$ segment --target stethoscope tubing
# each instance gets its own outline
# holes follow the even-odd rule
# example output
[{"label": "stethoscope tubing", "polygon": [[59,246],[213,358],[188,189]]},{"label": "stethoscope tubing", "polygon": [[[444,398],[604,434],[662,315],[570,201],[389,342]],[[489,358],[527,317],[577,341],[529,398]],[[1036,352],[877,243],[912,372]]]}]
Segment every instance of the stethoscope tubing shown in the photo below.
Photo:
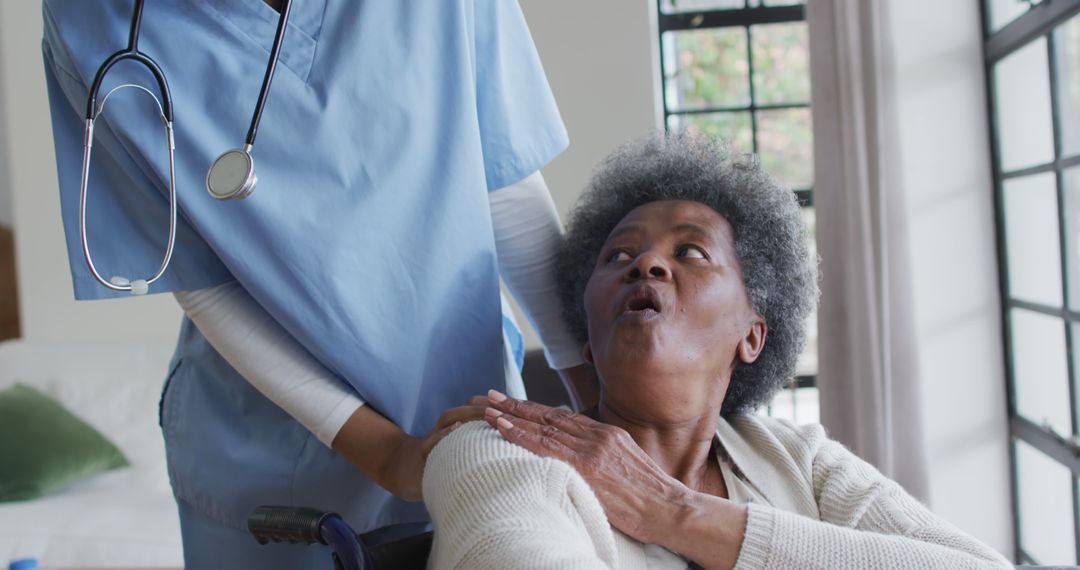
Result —
[{"label": "stethoscope tubing", "polygon": [[[145,295],[148,286],[161,278],[169,265],[174,250],[177,221],[177,203],[175,183],[175,144],[171,93],[166,80],[159,66],[152,59],[138,51],[137,44],[144,0],[136,0],[127,48],[114,53],[99,67],[88,94],[83,160],[80,182],[79,221],[80,239],[83,256],[92,275],[100,284],[114,291],[124,291]],[[143,280],[133,280],[118,277],[108,280],[101,276],[93,261],[88,241],[86,226],[86,215],[89,191],[88,184],[93,140],[94,122],[103,110],[110,96],[116,91],[125,87],[133,87],[143,90],[155,99],[165,127],[169,158],[169,226],[166,250],[160,267],[150,278]],[[111,89],[98,106],[97,99],[104,77],[115,64],[126,59],[133,60],[145,66],[156,79],[161,96],[160,102],[147,88],[138,85],[124,84]]]},{"label": "stethoscope tubing", "polygon": [[158,65],[155,61],[138,50],[138,40],[144,0],[135,0],[135,6],[129,36],[129,43],[127,47],[112,54],[99,68],[91,85],[88,95],[86,114],[87,120],[94,120],[104,105],[97,107],[97,98],[101,85],[108,71],[117,63],[126,59],[131,59],[146,66],[157,81],[162,100],[159,104],[167,122],[171,124],[173,120],[173,110],[171,94],[166,78]]},{"label": "stethoscope tubing", "polygon": [[273,45],[261,88],[253,114],[245,142],[245,150],[249,151],[251,146],[253,146],[262,114],[276,68],[287,25],[291,8],[291,0],[283,0]]},{"label": "stethoscope tubing", "polygon": [[[114,291],[127,291],[135,293],[144,293],[135,289],[129,280],[125,283],[104,279],[97,270],[91,255],[86,230],[86,214],[89,191],[88,184],[94,125],[94,119],[87,119],[84,143],[83,165],[80,184],[79,221],[81,246],[84,259],[94,278],[101,284]],[[169,201],[170,207],[168,236],[166,250],[160,267],[153,276],[145,280],[147,287],[161,278],[169,265],[174,250],[177,219],[177,203],[175,181],[175,140],[172,122],[166,119],[160,101],[158,103],[166,133],[169,156]],[[129,87],[140,89],[153,96],[152,92],[139,85],[125,84],[116,87],[107,93],[96,115],[101,112],[110,96],[119,89]]]},{"label": "stethoscope tubing", "polygon": [[[138,50],[138,44],[144,0],[135,0],[127,47],[110,55],[99,68],[89,89],[87,100],[83,163],[80,182],[79,217],[80,240],[84,259],[93,277],[102,285],[113,291],[126,291],[136,294],[146,294],[149,285],[161,278],[169,265],[174,250],[178,210],[175,183],[175,147],[172,99],[167,80],[156,62]],[[165,126],[169,155],[169,204],[170,216],[168,240],[162,263],[154,275],[146,280],[117,277],[107,280],[100,275],[92,259],[86,229],[86,217],[88,198],[88,186],[95,120],[103,112],[106,102],[115,91],[124,87],[135,87],[151,95],[157,104]],[[291,0],[283,0],[273,46],[242,152],[246,156],[250,169],[243,184],[238,190],[218,196],[210,188],[210,172],[207,177],[207,188],[214,197],[220,199],[243,198],[250,194],[256,180],[250,154],[268,95],[283,41],[291,8]],[[161,100],[145,87],[129,84],[120,85],[108,92],[98,106],[97,100],[104,78],[113,66],[122,60],[132,60],[146,67],[156,79]]]}]

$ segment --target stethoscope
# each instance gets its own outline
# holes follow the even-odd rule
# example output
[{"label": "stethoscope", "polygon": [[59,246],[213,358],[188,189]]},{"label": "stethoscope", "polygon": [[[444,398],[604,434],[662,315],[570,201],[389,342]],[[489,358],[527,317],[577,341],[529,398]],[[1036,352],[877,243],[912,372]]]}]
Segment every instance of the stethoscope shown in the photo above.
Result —
[{"label": "stethoscope", "polygon": [[[164,75],[155,61],[137,49],[144,0],[135,0],[127,48],[112,54],[98,69],[88,94],[79,208],[80,237],[84,258],[94,278],[101,284],[114,291],[128,291],[135,295],[147,294],[150,285],[162,277],[171,261],[175,240],[177,215],[172,98]],[[168,242],[162,263],[156,273],[148,279],[133,279],[117,276],[107,280],[102,277],[94,265],[88,244],[86,228],[86,215],[89,169],[93,138],[94,121],[103,112],[106,102],[113,93],[125,87],[132,87],[149,94],[157,104],[165,129],[169,155],[169,193],[170,215]],[[206,177],[206,188],[210,195],[220,200],[243,199],[250,195],[257,182],[251,151],[274,73],[289,16],[291,0],[283,0],[275,38],[260,92],[243,148],[227,150],[213,162]],[[161,95],[161,101],[146,87],[133,84],[119,85],[108,92],[98,107],[97,96],[105,75],[114,64],[127,59],[143,64],[155,78]]]}]

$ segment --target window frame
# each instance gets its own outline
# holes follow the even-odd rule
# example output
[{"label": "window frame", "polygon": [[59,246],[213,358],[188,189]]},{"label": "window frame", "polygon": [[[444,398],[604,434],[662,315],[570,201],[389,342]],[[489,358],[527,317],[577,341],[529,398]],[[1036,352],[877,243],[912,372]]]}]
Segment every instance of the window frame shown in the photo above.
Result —
[{"label": "window frame", "polygon": [[[999,272],[998,276],[1001,299],[1002,335],[1006,382],[1011,498],[1013,513],[1014,559],[1023,565],[1040,563],[1022,548],[1017,453],[1017,442],[1024,442],[1070,470],[1075,549],[1080,557],[1080,446],[1077,397],[1077,364],[1074,360],[1073,323],[1080,324],[1080,312],[1069,309],[1069,284],[1064,170],[1080,164],[1080,155],[1069,158],[1062,158],[1062,136],[1060,124],[1057,60],[1054,30],[1080,13],[1080,2],[1044,0],[996,31],[991,32],[991,16],[988,0],[982,0],[980,4],[990,149],[994,196],[995,234]],[[1009,288],[1009,264],[1005,231],[1004,182],[1040,173],[1051,173],[1055,175],[1062,287],[1062,306],[1058,307],[1014,298]],[[1046,37],[1054,156],[1050,163],[1003,172],[1001,165],[1001,148],[998,140],[997,99],[994,78],[995,66],[1005,58],[1041,37]],[[1020,309],[1060,319],[1064,332],[1072,433],[1063,436],[1018,414],[1017,405],[1011,314],[1013,309]]]}]

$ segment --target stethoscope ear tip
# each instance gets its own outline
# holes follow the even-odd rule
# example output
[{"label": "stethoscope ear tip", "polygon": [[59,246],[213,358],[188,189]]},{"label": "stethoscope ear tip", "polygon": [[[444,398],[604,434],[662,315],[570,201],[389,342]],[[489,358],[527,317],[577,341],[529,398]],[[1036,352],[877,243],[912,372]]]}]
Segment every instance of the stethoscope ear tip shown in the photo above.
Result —
[{"label": "stethoscope ear tip", "polygon": [[130,280],[124,277],[118,276],[112,276],[109,281],[113,285],[120,288],[130,288],[121,290],[129,290],[132,295],[137,296],[144,295],[148,293],[149,284],[147,280],[143,279]]}]

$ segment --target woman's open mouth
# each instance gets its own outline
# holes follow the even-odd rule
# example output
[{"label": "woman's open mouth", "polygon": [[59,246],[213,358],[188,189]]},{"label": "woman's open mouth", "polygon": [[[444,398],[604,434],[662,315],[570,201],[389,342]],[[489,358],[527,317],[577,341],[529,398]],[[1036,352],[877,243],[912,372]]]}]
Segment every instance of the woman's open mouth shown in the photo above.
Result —
[{"label": "woman's open mouth", "polygon": [[629,294],[623,302],[620,314],[620,318],[637,320],[650,320],[659,316],[662,312],[662,304],[660,300],[660,296],[654,288],[650,286],[638,286]]}]

